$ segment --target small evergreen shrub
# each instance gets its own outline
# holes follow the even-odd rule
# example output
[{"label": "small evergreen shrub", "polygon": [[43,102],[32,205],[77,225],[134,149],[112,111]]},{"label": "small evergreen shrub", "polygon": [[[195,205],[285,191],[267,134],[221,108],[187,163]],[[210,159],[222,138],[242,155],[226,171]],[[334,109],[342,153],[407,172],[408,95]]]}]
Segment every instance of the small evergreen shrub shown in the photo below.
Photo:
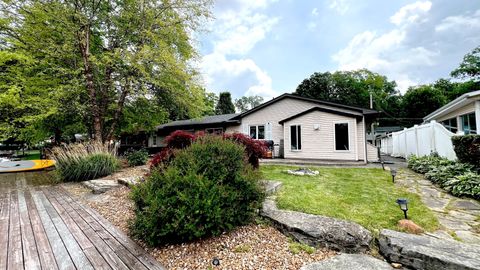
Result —
[{"label": "small evergreen shrub", "polygon": [[147,243],[154,246],[169,243],[182,242],[213,235],[218,235],[239,225],[247,224],[253,219],[255,212],[260,206],[264,196],[263,190],[258,181],[259,175],[246,161],[243,147],[219,136],[206,135],[196,139],[192,145],[186,148],[175,152],[175,156],[166,167],[161,170],[154,170],[147,180],[141,184],[133,188],[132,193],[136,216],[132,225],[132,233]]},{"label": "small evergreen shrub", "polygon": [[454,150],[456,154],[458,159],[460,162],[472,164],[476,169],[480,169],[480,135],[470,134],[471,135],[457,136],[452,136],[452,142],[454,146]]},{"label": "small evergreen shrub", "polygon": [[234,133],[232,134],[225,134],[224,137],[226,139],[231,140],[244,146],[248,161],[254,168],[259,168],[259,159],[265,156],[268,150],[267,145],[265,141],[257,140],[252,139],[251,137],[240,133]]},{"label": "small evergreen shrub", "polygon": [[90,143],[84,144],[80,143],[78,144],[71,144],[53,148],[51,152],[52,157],[56,162],[57,173],[63,181],[82,181],[94,179],[109,175],[116,171],[121,166],[117,158],[115,149],[100,143]]},{"label": "small evergreen shrub", "polygon": [[148,159],[148,152],[144,149],[137,150],[131,149],[125,153],[126,158],[128,162],[129,166],[139,166],[144,165],[147,163]]}]

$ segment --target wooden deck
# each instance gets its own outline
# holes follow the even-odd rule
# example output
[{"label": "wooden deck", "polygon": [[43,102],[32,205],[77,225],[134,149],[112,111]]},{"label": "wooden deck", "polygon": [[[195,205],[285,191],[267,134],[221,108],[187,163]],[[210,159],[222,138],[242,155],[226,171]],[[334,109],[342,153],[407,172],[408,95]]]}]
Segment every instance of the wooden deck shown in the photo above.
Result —
[{"label": "wooden deck", "polygon": [[35,182],[41,174],[35,173],[17,173],[13,174],[0,174],[0,269],[134,269],[164,269],[154,258],[95,211],[77,201],[65,190],[58,186],[37,186]]}]

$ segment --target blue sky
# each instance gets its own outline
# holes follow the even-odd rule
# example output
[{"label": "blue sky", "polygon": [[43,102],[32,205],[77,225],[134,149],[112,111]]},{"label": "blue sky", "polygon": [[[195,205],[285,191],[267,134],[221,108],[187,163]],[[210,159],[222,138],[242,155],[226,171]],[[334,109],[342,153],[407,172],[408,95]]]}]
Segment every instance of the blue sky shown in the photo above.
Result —
[{"label": "blue sky", "polygon": [[299,83],[314,72],[320,72],[366,68],[387,76],[391,80],[396,80],[399,91],[404,92],[409,86],[432,82],[439,78],[448,77],[451,70],[458,66],[464,55],[480,44],[480,0],[428,0],[422,1],[386,0],[325,0],[321,1],[293,0],[216,0],[213,12],[215,19],[210,22],[207,33],[201,33],[199,40],[201,57],[200,68],[203,80],[207,89],[213,92],[230,91],[235,98],[245,95],[261,95],[268,99],[286,92],[293,92]]}]

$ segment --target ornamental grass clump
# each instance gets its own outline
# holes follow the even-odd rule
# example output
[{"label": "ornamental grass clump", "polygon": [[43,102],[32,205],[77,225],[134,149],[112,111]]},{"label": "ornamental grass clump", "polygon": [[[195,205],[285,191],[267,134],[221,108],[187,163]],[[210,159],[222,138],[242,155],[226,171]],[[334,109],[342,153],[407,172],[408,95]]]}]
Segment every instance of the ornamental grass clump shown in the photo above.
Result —
[{"label": "ornamental grass clump", "polygon": [[264,197],[264,193],[259,182],[259,172],[254,170],[247,160],[243,146],[229,140],[225,140],[220,136],[205,135],[197,138],[192,144],[184,149],[177,150],[174,157],[165,168],[154,170],[146,181],[133,188],[132,193],[136,214],[132,227],[133,234],[153,246],[171,243],[183,242],[205,237],[219,235],[236,227],[251,222]]},{"label": "ornamental grass clump", "polygon": [[117,158],[115,148],[101,143],[93,142],[95,143],[82,143],[65,145],[53,148],[51,154],[52,158],[56,161],[56,166],[58,174],[61,180],[66,181],[82,181],[94,179],[106,176],[116,171],[121,166]]}]

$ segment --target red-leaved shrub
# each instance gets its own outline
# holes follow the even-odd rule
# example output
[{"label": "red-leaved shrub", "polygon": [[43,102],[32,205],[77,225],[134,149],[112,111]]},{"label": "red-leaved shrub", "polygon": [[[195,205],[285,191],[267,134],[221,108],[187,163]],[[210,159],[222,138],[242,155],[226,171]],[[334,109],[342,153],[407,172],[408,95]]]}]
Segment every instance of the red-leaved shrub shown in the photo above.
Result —
[{"label": "red-leaved shrub", "polygon": [[239,133],[234,133],[232,134],[224,134],[224,138],[235,142],[244,145],[247,158],[249,163],[255,168],[259,168],[259,159],[265,156],[268,150],[267,145],[265,141],[255,140],[249,136]]},{"label": "red-leaved shrub", "polygon": [[158,168],[163,165],[164,166],[168,165],[171,160],[172,160],[174,156],[174,152],[172,149],[168,148],[164,148],[158,153],[154,155],[150,162],[150,169]]},{"label": "red-leaved shrub", "polygon": [[170,135],[165,138],[166,147],[172,149],[183,149],[191,145],[192,142],[194,141],[195,137],[194,135],[185,131],[179,130],[172,132]]}]

